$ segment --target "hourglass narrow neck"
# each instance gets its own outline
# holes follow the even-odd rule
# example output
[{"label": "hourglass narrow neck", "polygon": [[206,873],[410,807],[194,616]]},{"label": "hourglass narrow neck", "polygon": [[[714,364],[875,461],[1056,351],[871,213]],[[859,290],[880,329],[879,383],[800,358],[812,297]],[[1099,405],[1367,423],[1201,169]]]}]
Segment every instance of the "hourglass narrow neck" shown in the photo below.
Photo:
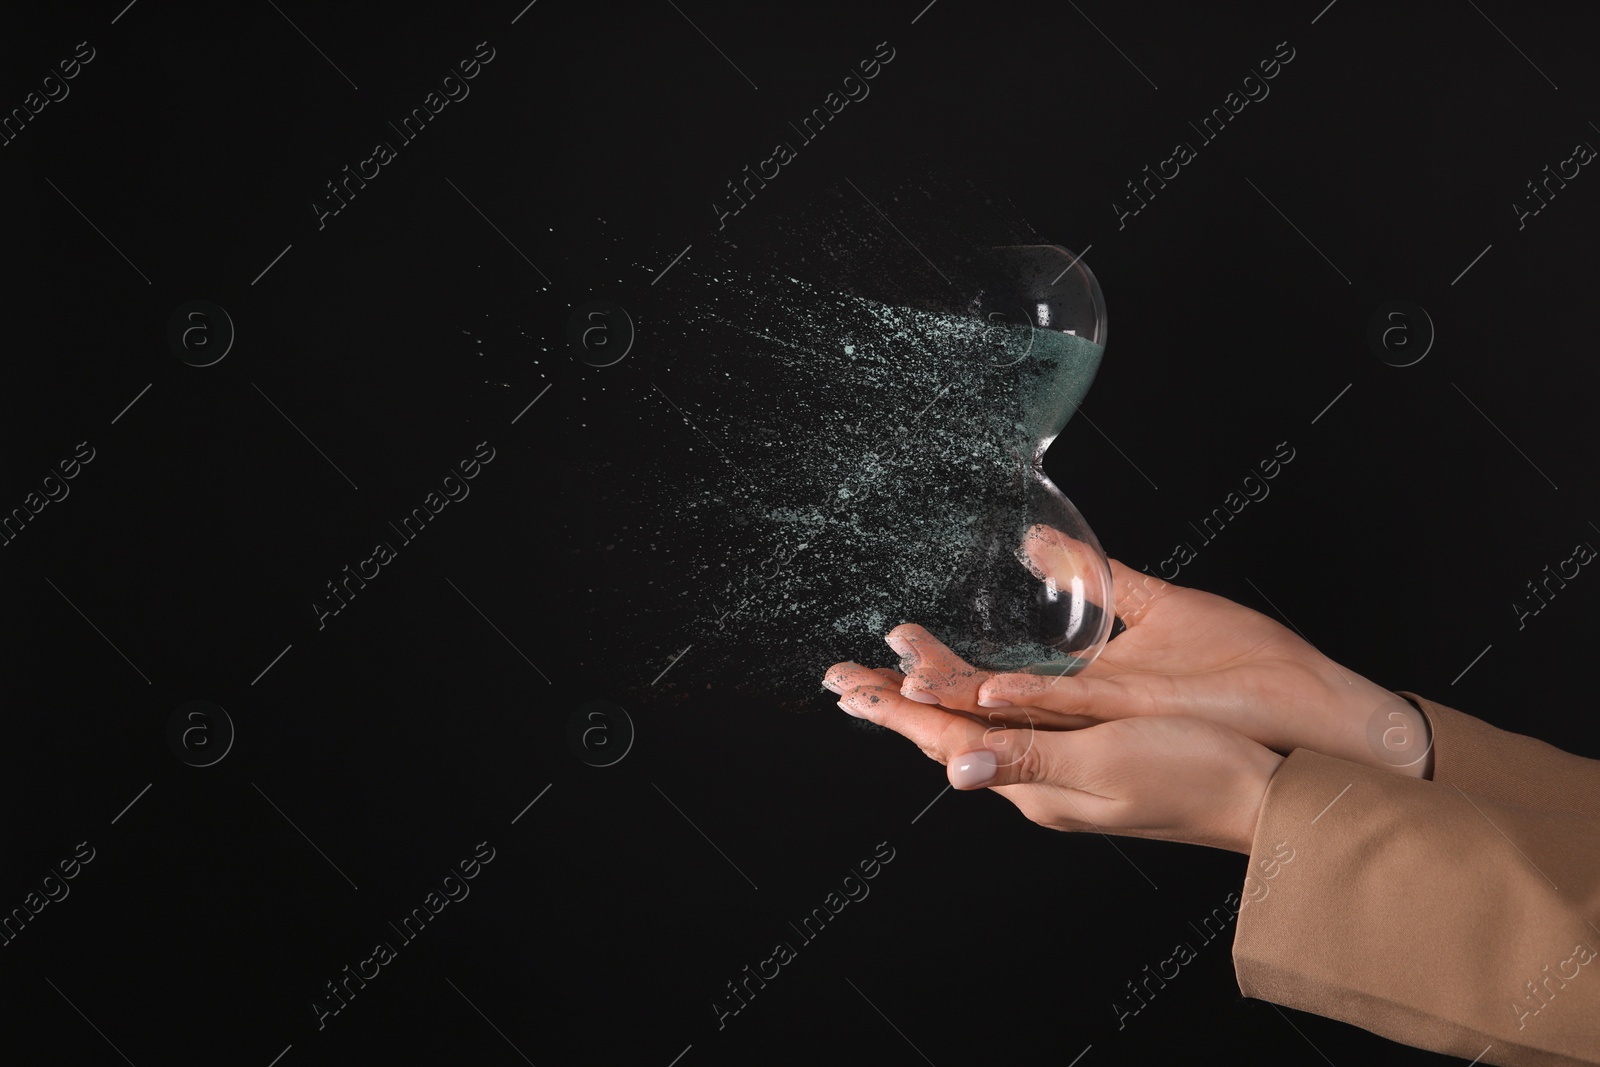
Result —
[{"label": "hourglass narrow neck", "polygon": [[1036,465],[1041,463],[1045,452],[1064,428],[1086,395],[1097,371],[1104,349],[1095,342],[1056,330],[1035,329],[1030,340],[1030,357],[1019,385],[1020,414],[1019,430],[1025,437],[1030,460]]}]

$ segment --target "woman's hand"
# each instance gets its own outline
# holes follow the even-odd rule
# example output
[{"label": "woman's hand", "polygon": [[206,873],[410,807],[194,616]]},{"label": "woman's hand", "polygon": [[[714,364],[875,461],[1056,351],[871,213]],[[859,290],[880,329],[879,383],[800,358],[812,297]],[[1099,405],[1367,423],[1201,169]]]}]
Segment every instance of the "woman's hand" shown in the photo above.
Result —
[{"label": "woman's hand", "polygon": [[896,672],[840,662],[828,671],[824,685],[842,695],[841,708],[900,733],[915,742],[927,756],[947,765],[950,784],[959,789],[993,788],[1033,821],[1058,830],[1087,830],[1206,845],[1250,854],[1265,787],[1284,758],[1236,732],[1199,718],[1139,716],[1066,731],[986,725],[977,716],[908,699],[899,692],[906,679]]},{"label": "woman's hand", "polygon": [[1346,760],[1425,778],[1431,773],[1428,720],[1407,700],[1336,664],[1295,633],[1254,610],[1200,590],[1173,585],[1111,560],[1117,612],[1127,626],[1087,669],[1074,676],[995,674],[973,669],[919,625],[903,625],[890,632],[886,641],[901,655],[906,698],[979,715],[994,709],[990,722],[1063,728],[1147,717],[1189,716],[1225,727],[1283,754],[1300,746]]}]

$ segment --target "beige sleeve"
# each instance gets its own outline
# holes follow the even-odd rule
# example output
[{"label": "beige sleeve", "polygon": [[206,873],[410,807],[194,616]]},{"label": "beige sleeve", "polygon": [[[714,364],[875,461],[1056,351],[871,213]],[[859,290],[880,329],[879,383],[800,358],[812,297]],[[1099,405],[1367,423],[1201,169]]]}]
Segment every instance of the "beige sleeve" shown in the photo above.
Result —
[{"label": "beige sleeve", "polygon": [[[1548,776],[1549,753],[1577,759],[1511,734],[1509,763],[1488,762],[1486,753],[1506,746],[1456,712],[1440,715],[1433,706],[1440,781],[1418,780],[1301,749],[1291,752],[1268,785],[1256,830],[1232,954],[1242,994],[1351,1023],[1402,1043],[1485,1063],[1505,1065],[1600,1064],[1600,819],[1568,810],[1529,807],[1506,797],[1566,803],[1593,796],[1593,782]],[[1505,766],[1536,774],[1532,782],[1511,780]],[[1488,794],[1463,793],[1454,781],[1469,780]],[[1546,796],[1546,789],[1571,786],[1571,795]]]},{"label": "beige sleeve", "polygon": [[1566,811],[1600,818],[1600,761],[1574,755],[1533,738],[1499,729],[1479,719],[1403,690],[1400,694],[1419,706],[1431,725],[1434,763],[1433,782],[1455,786],[1472,795],[1544,810]]}]

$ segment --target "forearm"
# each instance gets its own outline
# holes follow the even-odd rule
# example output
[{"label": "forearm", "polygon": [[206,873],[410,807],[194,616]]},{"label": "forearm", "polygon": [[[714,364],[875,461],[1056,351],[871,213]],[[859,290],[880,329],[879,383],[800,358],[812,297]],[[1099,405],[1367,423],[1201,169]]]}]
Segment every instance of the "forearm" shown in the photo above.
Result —
[{"label": "forearm", "polygon": [[1569,753],[1536,739],[1494,727],[1487,722],[1409,692],[1401,693],[1423,710],[1429,722],[1434,781],[1458,787],[1466,793],[1531,808],[1567,812],[1600,819],[1600,761]]},{"label": "forearm", "polygon": [[1600,1064],[1600,821],[1569,813],[1536,810],[1463,793],[1452,785],[1412,779],[1299,749],[1280,766],[1263,800],[1233,949],[1242,993],[1346,1021],[1404,1043],[1491,1064]]}]

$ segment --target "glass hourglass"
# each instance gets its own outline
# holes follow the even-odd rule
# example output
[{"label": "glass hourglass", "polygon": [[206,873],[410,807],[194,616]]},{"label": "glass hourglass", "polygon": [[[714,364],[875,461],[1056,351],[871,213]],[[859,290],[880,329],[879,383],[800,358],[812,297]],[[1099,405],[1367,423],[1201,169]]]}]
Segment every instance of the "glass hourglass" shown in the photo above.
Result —
[{"label": "glass hourglass", "polygon": [[967,382],[1001,437],[975,476],[984,480],[981,509],[952,553],[949,578],[937,599],[930,627],[964,658],[981,669],[1072,676],[1092,663],[1116,630],[1112,575],[1103,549],[1081,514],[1044,472],[1042,458],[1088,391],[1103,352],[1108,319],[1096,277],[1077,255],[1055,245],[1023,245],[989,249],[978,267],[979,290],[967,311],[983,323],[981,342],[958,355],[967,363]]}]

